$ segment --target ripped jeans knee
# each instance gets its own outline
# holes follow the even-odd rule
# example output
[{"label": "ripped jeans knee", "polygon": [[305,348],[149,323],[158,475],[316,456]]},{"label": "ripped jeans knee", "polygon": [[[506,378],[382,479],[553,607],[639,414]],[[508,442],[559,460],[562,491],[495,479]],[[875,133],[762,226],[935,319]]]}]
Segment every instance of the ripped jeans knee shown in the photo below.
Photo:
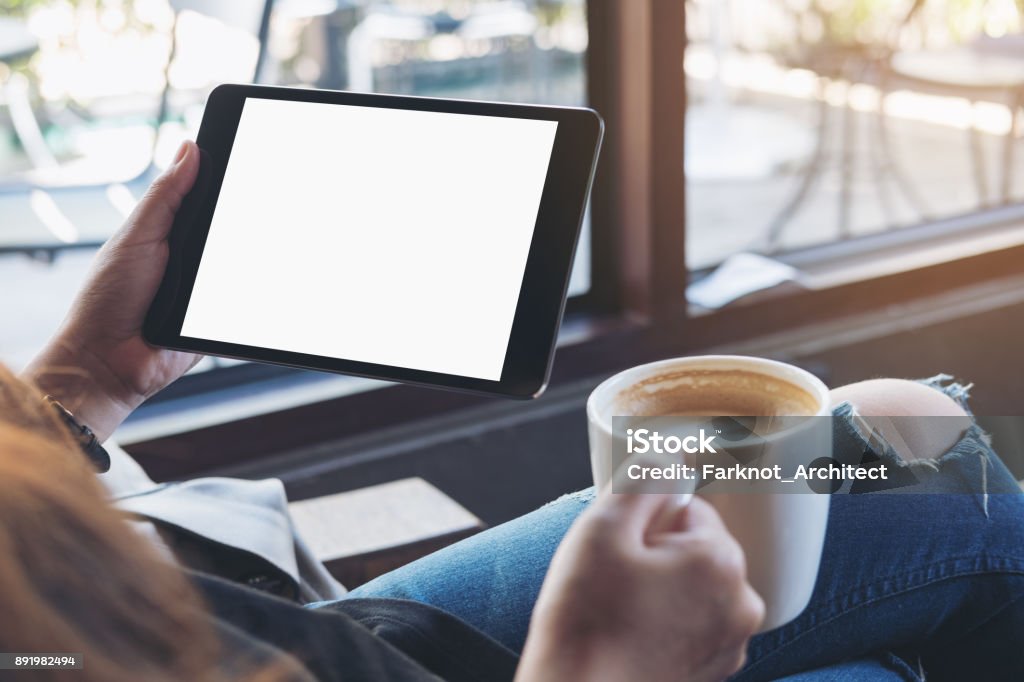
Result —
[{"label": "ripped jeans knee", "polygon": [[[866,492],[901,493],[954,493],[976,495],[982,511],[988,516],[990,494],[1021,494],[1019,486],[993,448],[991,438],[972,418],[953,446],[937,457],[914,459],[903,456],[898,447],[867,419],[859,416],[851,403],[843,402],[834,409],[835,425],[834,446],[839,457],[847,461],[858,460],[862,463],[878,462],[886,465],[893,473],[887,484]],[[968,415],[972,415],[968,403],[971,384],[956,383],[950,375],[940,374],[919,382],[942,392],[954,400]],[[950,426],[942,421],[953,417],[885,417],[885,421],[916,420],[914,427],[921,432]]]}]

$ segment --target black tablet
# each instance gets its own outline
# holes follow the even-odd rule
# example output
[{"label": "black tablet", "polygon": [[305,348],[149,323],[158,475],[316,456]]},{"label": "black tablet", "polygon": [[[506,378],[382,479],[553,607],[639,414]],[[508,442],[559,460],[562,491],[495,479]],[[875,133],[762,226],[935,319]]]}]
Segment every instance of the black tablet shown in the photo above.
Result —
[{"label": "black tablet", "polygon": [[211,92],[197,140],[202,153],[200,175],[177,216],[171,234],[168,268],[143,328],[147,340],[156,346],[375,378],[525,398],[540,394],[547,380],[576,245],[603,131],[602,121],[593,110],[225,84]]}]

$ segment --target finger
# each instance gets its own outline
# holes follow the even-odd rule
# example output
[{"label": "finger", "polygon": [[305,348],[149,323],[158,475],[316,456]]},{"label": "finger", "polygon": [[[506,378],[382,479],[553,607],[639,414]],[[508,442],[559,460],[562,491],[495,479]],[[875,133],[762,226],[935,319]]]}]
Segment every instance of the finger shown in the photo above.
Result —
[{"label": "finger", "polygon": [[673,521],[672,528],[677,532],[688,532],[699,529],[716,532],[727,531],[719,514],[708,501],[698,496],[694,496],[686,507],[680,510]]},{"label": "finger", "polygon": [[673,494],[672,499],[663,506],[652,520],[647,529],[648,537],[666,534],[674,534],[683,531],[686,526],[688,515],[687,509],[693,498],[693,494]]},{"label": "finger", "polygon": [[192,187],[198,174],[199,164],[199,150],[194,142],[186,140],[182,144],[170,166],[154,181],[129,217],[119,237],[123,243],[135,243],[157,241],[166,238],[178,210],[184,197]]},{"label": "finger", "polygon": [[739,617],[743,619],[743,624],[749,631],[751,635],[757,632],[763,624],[766,616],[766,606],[761,596],[747,582],[744,586],[744,594],[741,600],[742,611]]},{"label": "finger", "polygon": [[764,620],[765,610],[763,602],[757,593],[749,585],[745,584],[733,607],[732,612],[729,616],[729,628],[732,634],[724,638],[721,643],[720,661],[727,670],[724,670],[724,677],[736,672],[745,665],[747,658],[746,653],[750,639],[758,632]]},{"label": "finger", "polygon": [[642,542],[652,529],[661,525],[661,519],[665,518],[677,496],[672,494],[646,492],[645,487],[616,474],[616,481],[609,491],[598,499],[596,505],[598,512],[607,519],[613,521],[621,530],[621,536],[629,540]]},{"label": "finger", "polygon": [[720,651],[708,662],[705,669],[710,679],[726,679],[738,672],[746,665],[747,659],[746,646],[722,646]]},{"label": "finger", "polygon": [[670,551],[676,551],[680,549],[691,550],[693,541],[699,537],[702,542],[713,544],[723,564],[730,566],[735,564],[741,577],[746,575],[746,564],[744,552],[739,544],[729,531],[717,512],[705,499],[694,496],[686,507],[674,510],[674,516],[663,524],[661,532],[651,538],[651,543]]}]

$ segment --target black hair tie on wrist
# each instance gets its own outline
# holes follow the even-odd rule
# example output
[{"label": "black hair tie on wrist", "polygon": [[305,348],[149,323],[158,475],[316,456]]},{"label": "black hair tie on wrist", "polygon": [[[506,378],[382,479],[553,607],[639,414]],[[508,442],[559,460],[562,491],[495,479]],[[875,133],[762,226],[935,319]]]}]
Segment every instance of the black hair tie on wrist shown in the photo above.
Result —
[{"label": "black hair tie on wrist", "polygon": [[91,429],[78,421],[72,412],[71,412],[52,396],[46,395],[43,400],[54,409],[82,450],[99,473],[104,473],[110,469],[110,459],[109,454],[100,443]]}]

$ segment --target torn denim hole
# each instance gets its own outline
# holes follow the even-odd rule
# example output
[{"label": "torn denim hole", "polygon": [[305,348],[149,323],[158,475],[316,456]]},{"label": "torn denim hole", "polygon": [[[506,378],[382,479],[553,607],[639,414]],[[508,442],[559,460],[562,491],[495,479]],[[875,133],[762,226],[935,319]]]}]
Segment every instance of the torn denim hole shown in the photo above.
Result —
[{"label": "torn denim hole", "polygon": [[[900,455],[898,449],[863,417],[859,415],[852,404],[845,402],[834,408],[834,416],[846,419],[853,434],[860,438],[866,450],[874,453],[889,466],[912,473],[919,481],[941,474],[944,470],[955,471],[966,485],[966,489],[946,491],[942,492],[973,492],[970,477],[956,464],[963,464],[970,471],[972,462],[978,466],[977,476],[980,483],[980,499],[982,512],[989,519],[989,500],[988,477],[992,454],[991,437],[973,422],[953,447],[939,458],[906,460]],[[939,374],[918,382],[940,391],[954,400],[969,415],[973,416],[968,404],[972,384],[960,384],[947,374]]]},{"label": "torn denim hole", "polygon": [[[967,442],[969,434],[973,436],[970,442],[974,442],[973,452],[964,456],[976,455],[980,458],[982,506],[985,516],[989,518],[988,504],[989,500],[988,483],[987,478],[990,464],[988,457],[991,452],[991,436],[974,424],[952,450],[937,461],[937,464]],[[932,377],[918,381],[923,384],[940,391],[954,400],[969,415],[973,417],[973,413],[970,408],[968,403],[973,383],[963,384],[956,382],[952,376],[944,373],[940,373]]]},{"label": "torn denim hole", "polygon": [[970,390],[973,388],[973,382],[965,385],[954,381],[952,376],[944,373],[941,373],[926,379],[919,379],[917,382],[938,390],[954,400],[960,407],[966,411],[968,415],[973,415],[968,404]]}]

